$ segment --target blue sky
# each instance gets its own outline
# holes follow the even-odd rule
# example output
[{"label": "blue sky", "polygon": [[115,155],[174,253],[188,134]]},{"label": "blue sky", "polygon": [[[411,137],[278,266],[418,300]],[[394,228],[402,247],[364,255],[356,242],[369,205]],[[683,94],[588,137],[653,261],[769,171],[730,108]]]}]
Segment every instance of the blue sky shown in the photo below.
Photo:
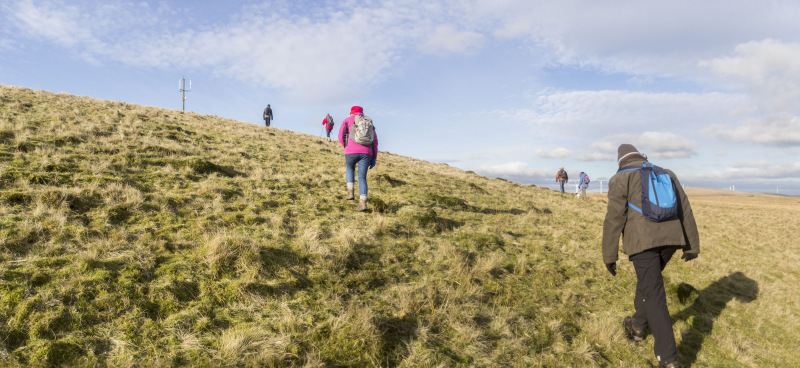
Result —
[{"label": "blue sky", "polygon": [[267,102],[275,109],[273,127],[320,135],[322,118],[329,112],[339,124],[353,105],[361,105],[376,124],[381,150],[450,165],[489,176],[555,188],[554,173],[563,165],[574,179],[583,170],[595,179],[591,191],[599,191],[598,179],[611,177],[616,169],[616,150],[620,143],[632,143],[657,164],[673,169],[687,186],[800,195],[800,26],[800,3],[793,1],[535,1],[531,0],[259,1],[162,1],[4,0],[0,5],[0,83],[180,110],[179,78],[191,79],[193,90],[187,94],[186,110],[258,124]]}]

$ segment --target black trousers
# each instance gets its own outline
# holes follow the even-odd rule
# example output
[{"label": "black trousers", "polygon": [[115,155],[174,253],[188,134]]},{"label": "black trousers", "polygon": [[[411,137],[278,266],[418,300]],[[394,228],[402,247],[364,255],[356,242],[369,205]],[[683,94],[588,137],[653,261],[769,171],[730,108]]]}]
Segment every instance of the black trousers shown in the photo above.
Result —
[{"label": "black trousers", "polygon": [[649,327],[654,339],[654,352],[658,362],[667,364],[677,360],[677,348],[669,312],[666,301],[666,296],[663,279],[661,273],[674,254],[677,249],[665,247],[648,250],[630,256],[629,260],[633,262],[637,277],[636,293],[634,302],[635,312],[632,317],[634,328],[645,330]]}]

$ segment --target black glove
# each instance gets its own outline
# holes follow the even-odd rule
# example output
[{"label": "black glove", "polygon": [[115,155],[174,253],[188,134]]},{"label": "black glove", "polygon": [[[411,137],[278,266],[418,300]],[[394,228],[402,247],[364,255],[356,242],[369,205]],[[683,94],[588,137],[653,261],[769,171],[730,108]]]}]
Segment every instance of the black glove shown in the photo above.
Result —
[{"label": "black glove", "polygon": [[376,164],[376,159],[374,158],[372,158],[371,163],[369,167],[369,169],[375,168],[374,167]]},{"label": "black glove", "polygon": [[607,269],[612,276],[616,276],[616,263],[607,263],[609,264],[605,264]]},{"label": "black glove", "polygon": [[694,253],[682,253],[684,254],[680,257],[686,262],[687,262],[697,258],[698,256],[698,254]]}]

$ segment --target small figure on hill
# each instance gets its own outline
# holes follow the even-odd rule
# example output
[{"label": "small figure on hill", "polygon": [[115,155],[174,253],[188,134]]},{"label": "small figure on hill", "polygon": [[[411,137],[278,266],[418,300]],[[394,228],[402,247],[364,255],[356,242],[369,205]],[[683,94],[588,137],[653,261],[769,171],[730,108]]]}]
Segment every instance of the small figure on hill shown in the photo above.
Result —
[{"label": "small figure on hill", "polygon": [[560,189],[562,194],[566,193],[565,192],[565,186],[568,182],[568,175],[564,168],[565,167],[561,167],[558,172],[556,176],[556,180],[560,185]]},{"label": "small figure on hill", "polygon": [[270,127],[272,119],[273,120],[274,119],[272,110],[269,104],[268,104],[263,113],[263,119],[265,122],[266,127]]},{"label": "small figure on hill", "polygon": [[332,130],[334,126],[334,121],[330,114],[326,114],[326,116],[322,122],[322,125],[324,125],[326,130],[328,143],[329,142],[331,141],[330,135]]},{"label": "small figure on hill", "polygon": [[367,170],[375,167],[378,153],[378,138],[371,119],[363,114],[363,108],[359,106],[352,106],[349,116],[342,122],[338,136],[339,141],[344,148],[346,171],[347,199],[354,200],[354,180],[356,165],[358,166],[358,186],[360,198],[356,211],[366,211],[368,190],[367,185]]},{"label": "small figure on hill", "polygon": [[676,343],[667,304],[662,272],[676,251],[681,248],[684,261],[695,259],[699,253],[699,235],[689,200],[674,173],[654,165],[631,144],[621,144],[618,149],[618,172],[609,180],[607,213],[604,222],[602,244],[603,261],[612,276],[616,275],[620,235],[622,234],[623,252],[633,264],[637,279],[634,303],[635,314],[623,318],[623,328],[634,341],[643,341],[649,328],[654,338],[654,351],[659,367],[678,368]]},{"label": "small figure on hill", "polygon": [[579,181],[579,187],[581,191],[580,198],[584,200],[588,200],[588,197],[586,193],[590,180],[588,176],[585,172],[581,172],[580,174]]}]

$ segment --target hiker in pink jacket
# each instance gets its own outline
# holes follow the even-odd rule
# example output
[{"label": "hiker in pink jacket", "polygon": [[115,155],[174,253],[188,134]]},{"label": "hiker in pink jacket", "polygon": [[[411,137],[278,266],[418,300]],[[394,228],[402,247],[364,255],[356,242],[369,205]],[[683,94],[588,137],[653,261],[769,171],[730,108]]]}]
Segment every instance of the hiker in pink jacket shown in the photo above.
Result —
[{"label": "hiker in pink jacket", "polygon": [[354,188],[355,166],[358,165],[359,204],[356,208],[357,211],[364,211],[367,209],[366,205],[368,192],[366,179],[367,171],[375,166],[378,153],[378,142],[377,133],[375,132],[372,144],[365,146],[354,141],[351,136],[351,132],[354,132],[353,126],[356,115],[364,116],[362,107],[358,106],[353,106],[349,116],[341,124],[338,138],[344,149],[346,168],[347,200],[354,200]]}]

